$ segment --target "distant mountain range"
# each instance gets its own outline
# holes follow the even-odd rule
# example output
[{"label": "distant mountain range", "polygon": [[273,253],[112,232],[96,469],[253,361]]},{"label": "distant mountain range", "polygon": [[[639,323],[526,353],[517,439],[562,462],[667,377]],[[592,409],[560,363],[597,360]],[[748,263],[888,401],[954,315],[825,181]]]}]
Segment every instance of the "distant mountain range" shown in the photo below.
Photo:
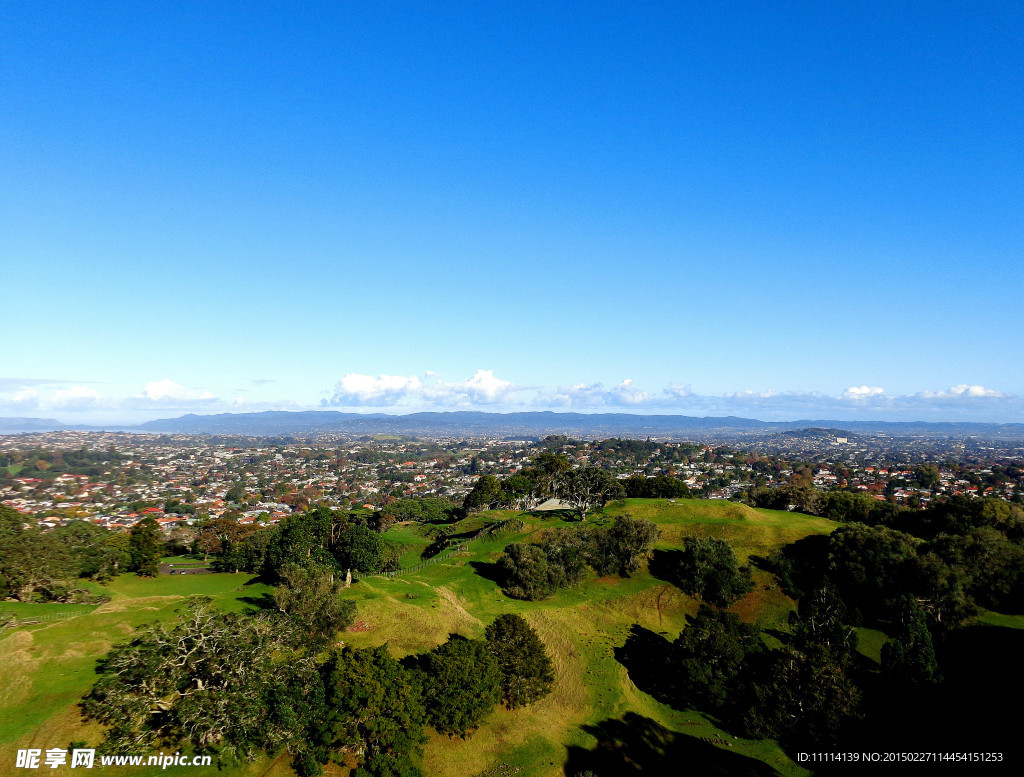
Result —
[{"label": "distant mountain range", "polygon": [[11,417],[0,417],[0,432],[5,433],[35,431],[44,431],[74,428],[55,419]]},{"label": "distant mountain range", "polygon": [[150,421],[132,427],[116,425],[104,426],[66,425],[55,419],[27,418],[0,418],[0,433],[8,433],[67,429],[87,431],[103,430],[166,433],[254,436],[311,435],[323,433],[423,435],[427,436],[540,436],[548,434],[564,434],[591,437],[655,435],[664,436],[717,437],[803,430],[812,427],[840,433],[844,431],[895,436],[963,437],[972,436],[997,439],[1024,439],[1024,423],[842,421],[834,420],[800,420],[789,422],[770,422],[732,416],[720,417],[696,417],[677,415],[643,415],[623,413],[598,413],[592,414],[544,412],[494,413],[474,411],[425,412],[402,415],[348,413],[335,411],[267,411],[258,413],[190,414],[175,418]]}]

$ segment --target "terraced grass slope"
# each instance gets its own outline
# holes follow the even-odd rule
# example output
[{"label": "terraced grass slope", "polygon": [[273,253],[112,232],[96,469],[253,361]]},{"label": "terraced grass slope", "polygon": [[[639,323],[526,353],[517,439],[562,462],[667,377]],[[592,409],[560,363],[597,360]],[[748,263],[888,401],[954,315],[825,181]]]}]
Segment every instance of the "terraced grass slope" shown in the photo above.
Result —
[{"label": "terraced grass slope", "polygon": [[[591,578],[540,603],[508,599],[493,579],[494,564],[508,542],[533,540],[546,528],[580,525],[563,514],[523,515],[523,531],[473,542],[469,551],[396,578],[371,577],[358,580],[348,593],[358,604],[357,624],[339,638],[356,648],[388,644],[396,657],[429,649],[456,633],[476,638],[499,613],[520,613],[539,631],[556,665],[557,681],[552,695],[520,711],[496,709],[485,725],[465,740],[432,734],[424,752],[423,769],[428,777],[523,775],[575,777],[598,747],[639,766],[657,763],[699,774],[805,775],[774,742],[734,739],[697,712],[679,712],[659,703],[635,687],[615,655],[634,623],[674,639],[699,603],[643,569],[630,578]],[[245,609],[271,590],[246,575],[212,574],[151,579],[123,576],[108,586],[113,600],[84,614],[55,623],[24,627],[0,638],[0,775],[15,774],[15,750],[27,747],[65,747],[73,740],[98,741],[100,731],[81,724],[75,703],[93,683],[95,662],[140,624],[171,615],[189,593],[209,594],[225,609]],[[687,533],[729,540],[739,556],[765,555],[784,544],[813,533],[827,533],[836,526],[829,521],[796,514],[753,509],[722,501],[626,500],[587,522],[606,524],[619,513],[656,522],[663,530],[657,549],[672,550]],[[755,590],[733,608],[744,618],[768,627],[784,620],[793,605],[768,575],[757,572]],[[390,530],[388,539],[403,547],[403,562],[412,565],[427,544],[427,526],[403,525]],[[274,777],[292,774],[284,758],[233,767],[220,773],[236,777]],[[471,518],[455,530],[470,534],[490,521],[519,515],[498,511]],[[196,772],[179,766],[161,773],[174,775]],[[119,766],[117,774],[148,774]],[[75,774],[67,768],[48,770],[48,774]]]}]

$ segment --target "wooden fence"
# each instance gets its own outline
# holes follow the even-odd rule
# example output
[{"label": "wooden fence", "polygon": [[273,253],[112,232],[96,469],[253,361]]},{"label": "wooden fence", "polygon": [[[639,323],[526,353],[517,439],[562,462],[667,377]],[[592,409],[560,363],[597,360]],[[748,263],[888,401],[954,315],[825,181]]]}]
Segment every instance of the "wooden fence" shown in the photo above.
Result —
[{"label": "wooden fence", "polygon": [[7,622],[7,629],[15,628],[19,626],[40,624],[41,623],[52,623],[88,614],[94,611],[95,608],[87,610],[77,611],[63,611],[51,613],[29,614],[20,616],[15,612],[11,610],[6,610],[6,612],[0,604],[0,623],[4,620],[7,613],[14,613],[14,619]]}]

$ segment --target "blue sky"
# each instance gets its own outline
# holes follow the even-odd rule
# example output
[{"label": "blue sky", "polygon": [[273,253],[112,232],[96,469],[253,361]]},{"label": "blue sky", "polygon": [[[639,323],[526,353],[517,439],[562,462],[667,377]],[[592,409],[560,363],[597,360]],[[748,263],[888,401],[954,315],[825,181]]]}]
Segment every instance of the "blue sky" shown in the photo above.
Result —
[{"label": "blue sky", "polygon": [[0,371],[0,415],[115,422],[202,412],[329,407],[392,412],[460,408],[654,412],[782,418],[1024,421],[1021,291],[1024,286],[1024,9],[1013,3],[861,2],[846,3],[215,3],[7,3],[0,13],[0,268],[6,324]]}]

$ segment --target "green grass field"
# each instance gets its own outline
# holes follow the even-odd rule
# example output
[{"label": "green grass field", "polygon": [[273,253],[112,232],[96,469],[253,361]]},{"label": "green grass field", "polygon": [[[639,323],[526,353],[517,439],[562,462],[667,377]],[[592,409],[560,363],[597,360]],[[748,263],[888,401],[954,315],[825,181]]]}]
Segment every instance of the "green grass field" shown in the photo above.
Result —
[{"label": "green grass field", "polygon": [[[562,776],[568,752],[593,749],[602,731],[613,730],[627,714],[642,715],[651,727],[673,743],[673,752],[711,753],[729,773],[806,775],[774,742],[736,739],[697,712],[672,710],[636,688],[614,655],[635,623],[673,639],[685,625],[685,615],[696,613],[698,602],[643,570],[629,578],[589,578],[543,602],[524,602],[507,598],[487,575],[508,542],[533,540],[542,529],[571,525],[564,515],[524,515],[524,531],[474,542],[468,551],[397,578],[369,577],[358,580],[348,593],[358,604],[357,624],[339,638],[356,648],[388,644],[396,657],[433,648],[454,632],[476,638],[499,613],[520,613],[539,631],[555,663],[557,678],[553,694],[529,707],[512,712],[498,707],[484,726],[464,740],[432,735],[424,750],[423,769],[428,777],[498,774]],[[100,731],[81,722],[75,704],[94,682],[96,661],[140,624],[171,617],[188,594],[207,594],[227,610],[243,610],[272,589],[244,574],[145,577],[121,576],[105,588],[113,600],[60,622],[22,627],[0,638],[0,775],[15,774],[14,751],[27,747],[65,747],[73,740],[99,741]],[[687,533],[729,540],[740,556],[765,555],[782,545],[812,533],[827,533],[835,526],[829,521],[791,513],[756,510],[729,502],[688,500],[629,500],[588,521],[606,525],[619,513],[654,521],[663,529],[658,549],[673,549]],[[793,606],[769,574],[757,571],[755,590],[732,608],[744,618],[766,627],[782,624]],[[386,539],[402,548],[403,566],[418,564],[428,527],[405,523],[386,533]],[[285,758],[228,768],[221,773],[235,777],[275,777],[292,773]],[[463,521],[456,530],[467,533],[517,512],[497,511]],[[118,768],[117,774],[147,774],[145,769]],[[175,775],[190,771],[180,766],[161,773]],[[60,768],[46,771],[58,775],[74,772]]]},{"label": "green grass field", "polygon": [[1022,630],[1024,630],[1024,615],[1016,614],[1018,615],[1003,614],[989,611],[985,611],[977,618],[977,622],[982,624]]}]

